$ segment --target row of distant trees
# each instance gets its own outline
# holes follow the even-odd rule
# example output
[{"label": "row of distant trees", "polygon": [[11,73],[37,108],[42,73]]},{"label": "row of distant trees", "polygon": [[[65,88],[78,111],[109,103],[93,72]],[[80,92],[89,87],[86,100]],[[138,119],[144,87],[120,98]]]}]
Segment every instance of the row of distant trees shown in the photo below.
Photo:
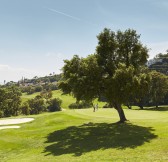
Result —
[{"label": "row of distant trees", "polygon": [[20,88],[22,92],[22,93],[26,93],[30,95],[31,94],[38,92],[46,91],[50,91],[51,89],[51,91],[59,89],[58,88],[57,83],[46,83],[44,84],[32,85],[20,86]]},{"label": "row of distant trees", "polygon": [[22,78],[20,81],[16,82],[11,81],[6,83],[6,81],[4,81],[4,85],[1,85],[1,87],[3,87],[18,86],[20,88],[22,93],[32,94],[38,92],[53,90],[57,90],[58,88],[57,83],[61,78],[61,74],[56,74],[52,75],[43,77],[38,77],[36,76],[32,79],[30,79]]},{"label": "row of distant trees", "polygon": [[31,83],[35,85],[41,83],[49,83],[58,82],[60,80],[61,76],[61,74],[53,74],[55,75],[49,74],[51,75],[43,77],[39,77],[35,76],[35,77],[31,79],[23,78],[18,82],[21,84],[28,83],[26,84]]},{"label": "row of distant trees", "polygon": [[146,67],[147,60],[148,56],[148,51],[147,47],[143,45],[140,41],[140,35],[137,34],[135,30],[130,29],[123,31],[119,31],[115,32],[106,28],[97,36],[98,40],[98,44],[96,48],[95,54],[91,54],[85,58],[80,58],[77,54],[70,60],[64,60],[65,64],[63,68],[63,78],[58,87],[64,91],[62,92],[72,94],[76,99],[77,103],[83,100],[87,101],[92,103],[94,99],[98,97],[103,96],[108,104],[116,109],[118,113],[120,118],[120,122],[124,122],[127,120],[123,111],[122,106],[123,104],[128,106],[130,109],[132,104],[138,104],[142,110],[144,105],[149,104],[153,104],[157,107],[164,98],[168,92],[167,88],[168,86],[168,80],[167,76],[156,71],[152,71]]},{"label": "row of distant trees", "polygon": [[43,77],[38,77],[36,76],[32,79],[28,79],[23,77],[22,79],[17,82],[12,81],[8,82],[5,81],[7,80],[4,80],[4,85],[9,86],[13,85],[17,85],[27,83],[27,84],[30,83],[34,84],[43,83],[49,83],[58,82],[60,80],[61,76],[61,74],[56,74],[52,75]]},{"label": "row of distant trees", "polygon": [[22,94],[19,87],[15,86],[9,86],[7,87],[1,87],[0,90],[0,117],[3,117],[16,116],[21,114],[26,115],[34,114],[38,114],[42,112],[50,112],[59,111],[61,110],[61,106],[62,100],[61,100],[58,98],[52,98],[52,92],[50,91],[42,91],[41,94],[32,99],[30,99],[24,102],[22,102],[21,97]]},{"label": "row of distant trees", "polygon": [[38,92],[53,90],[57,90],[58,89],[57,84],[57,83],[60,79],[61,78],[61,74],[56,74],[52,75],[52,73],[50,76],[40,77],[35,76],[33,79],[26,79],[24,78],[18,82],[19,87],[20,86],[22,93],[32,94]]}]

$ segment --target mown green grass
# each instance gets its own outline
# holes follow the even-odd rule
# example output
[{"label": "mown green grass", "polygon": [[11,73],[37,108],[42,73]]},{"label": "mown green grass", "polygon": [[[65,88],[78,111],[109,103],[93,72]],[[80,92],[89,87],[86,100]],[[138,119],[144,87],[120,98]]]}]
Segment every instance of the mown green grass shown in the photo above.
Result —
[{"label": "mown green grass", "polygon": [[45,162],[96,162],[124,162],[148,162],[153,161],[164,162],[168,161],[168,113],[167,108],[163,107],[161,111],[151,111],[154,109],[146,110],[132,110],[124,109],[129,122],[122,124],[115,124],[118,119],[118,115],[114,109],[100,109],[94,113],[92,109],[68,110],[60,112],[50,113],[46,113],[34,116],[30,116],[36,119],[30,123],[22,124],[20,129],[12,129],[0,130],[0,161],[19,162],[34,162],[38,161]]},{"label": "mown green grass", "polygon": [[22,98],[22,102],[24,102],[28,100],[29,99],[31,99],[40,94],[39,92],[35,93],[34,93],[30,95],[29,95],[26,93],[22,93],[21,100]]}]

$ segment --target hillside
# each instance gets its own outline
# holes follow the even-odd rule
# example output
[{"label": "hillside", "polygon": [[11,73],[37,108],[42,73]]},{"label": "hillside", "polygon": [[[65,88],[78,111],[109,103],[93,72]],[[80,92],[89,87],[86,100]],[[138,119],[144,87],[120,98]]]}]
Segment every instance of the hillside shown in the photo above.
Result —
[{"label": "hillside", "polygon": [[166,75],[168,75],[168,53],[166,54],[160,54],[156,55],[156,57],[148,62],[149,69],[154,70],[155,70],[162,73]]},{"label": "hillside", "polygon": [[[62,100],[62,104],[61,106],[66,109],[70,107],[68,106],[76,102],[76,99],[72,96],[68,94],[63,94],[61,90],[56,90],[52,91],[52,93],[53,94],[52,98],[56,98],[58,97]],[[34,93],[30,95],[29,95],[25,93],[24,92],[22,96],[21,99],[22,97],[22,102],[27,101],[29,99],[31,99],[35,97],[35,96],[41,94],[39,93]],[[101,102],[97,101],[97,98],[94,102],[94,103],[98,103],[99,105],[99,107],[103,107],[105,104],[105,102]]]}]

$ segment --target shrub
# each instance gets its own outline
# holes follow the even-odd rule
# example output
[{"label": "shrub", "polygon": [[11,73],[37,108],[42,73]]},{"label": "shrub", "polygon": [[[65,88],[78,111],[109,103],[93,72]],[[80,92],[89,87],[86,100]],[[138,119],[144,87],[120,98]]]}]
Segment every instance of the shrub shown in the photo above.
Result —
[{"label": "shrub", "polygon": [[35,87],[35,92],[41,92],[43,89],[44,88],[40,85],[36,86]]},{"label": "shrub", "polygon": [[73,103],[69,105],[69,108],[72,109],[76,109],[87,108],[92,107],[92,103],[88,102],[83,100],[84,101],[82,101],[78,103]]},{"label": "shrub", "polygon": [[30,113],[30,108],[28,102],[25,102],[21,105],[20,110],[21,108],[21,113],[25,115],[29,115]]},{"label": "shrub", "polygon": [[4,117],[4,115],[3,111],[0,110],[0,118]]},{"label": "shrub", "polygon": [[27,94],[30,94],[28,95],[35,93],[35,88],[32,86],[28,86],[27,90]]},{"label": "shrub", "polygon": [[40,95],[38,95],[33,99],[28,100],[28,102],[30,109],[30,114],[38,114],[44,111],[46,111],[46,108],[44,100]]},{"label": "shrub", "polygon": [[62,101],[60,98],[53,98],[55,99],[51,99],[47,101],[48,107],[47,107],[50,112],[59,111],[61,111],[61,107]]}]

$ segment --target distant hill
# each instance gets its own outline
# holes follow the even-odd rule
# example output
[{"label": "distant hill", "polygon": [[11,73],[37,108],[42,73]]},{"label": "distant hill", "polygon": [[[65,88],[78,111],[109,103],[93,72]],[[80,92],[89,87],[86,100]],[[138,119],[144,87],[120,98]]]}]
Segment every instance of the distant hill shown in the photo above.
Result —
[{"label": "distant hill", "polygon": [[31,79],[21,78],[23,79],[18,82],[21,84],[32,84],[45,83],[49,83],[58,82],[61,78],[61,74],[53,74],[55,75],[50,74],[49,76],[41,77],[39,77],[35,76],[35,77]]},{"label": "distant hill", "polygon": [[148,64],[149,69],[154,70],[155,70],[162,73],[166,75],[168,75],[168,50],[166,54],[159,53],[161,54],[155,55],[157,56],[153,59],[149,60],[147,66]]},{"label": "distant hill", "polygon": [[7,87],[13,85],[15,85],[19,87],[23,93],[32,94],[36,92],[47,91],[53,90],[57,90],[58,88],[57,82],[61,79],[61,74],[50,74],[49,76],[41,77],[39,77],[35,76],[35,77],[31,79],[23,78],[17,82],[15,82],[11,81],[3,85],[0,86],[3,87]]}]

